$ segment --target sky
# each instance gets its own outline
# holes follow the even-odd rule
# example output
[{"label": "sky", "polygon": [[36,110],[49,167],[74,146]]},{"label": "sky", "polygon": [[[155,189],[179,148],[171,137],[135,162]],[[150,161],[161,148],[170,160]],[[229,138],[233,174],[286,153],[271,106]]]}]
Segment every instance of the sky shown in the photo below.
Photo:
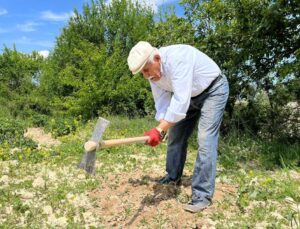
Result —
[{"label": "sky", "polygon": [[[48,54],[54,48],[56,38],[67,24],[68,20],[73,14],[74,9],[76,9],[80,12],[82,12],[82,7],[85,2],[90,2],[87,0],[74,0],[70,1],[58,0],[0,0],[0,53],[3,51],[4,47],[12,48],[15,44],[17,51],[28,53],[35,51],[39,51],[42,55],[47,56]],[[147,5],[152,7],[155,12],[161,7],[164,7],[170,5],[175,5],[177,14],[182,16],[183,10],[176,0],[134,0],[142,2]],[[106,0],[108,5],[111,0]]]}]

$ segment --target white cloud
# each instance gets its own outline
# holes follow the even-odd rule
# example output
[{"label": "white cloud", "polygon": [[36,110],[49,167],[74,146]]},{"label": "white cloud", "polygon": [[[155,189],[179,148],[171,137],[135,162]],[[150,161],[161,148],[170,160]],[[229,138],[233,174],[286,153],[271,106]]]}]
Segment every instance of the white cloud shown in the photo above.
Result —
[{"label": "white cloud", "polygon": [[0,8],[0,16],[4,15],[8,13],[9,12],[5,9]]},{"label": "white cloud", "polygon": [[[145,6],[148,7],[152,8],[153,11],[156,12],[158,11],[158,7],[165,4],[174,3],[179,1],[173,0],[131,0],[134,2],[139,2],[140,4]],[[107,0],[106,3],[107,4],[109,4],[113,1],[111,0]]]},{"label": "white cloud", "polygon": [[65,13],[59,13],[61,14],[54,13],[51,11],[44,11],[42,12],[41,13],[41,17],[43,20],[54,21],[65,21],[67,20],[75,14],[73,12]]},{"label": "white cloud", "polygon": [[42,51],[38,51],[39,55],[40,55],[45,58],[47,58],[49,55],[49,51],[47,50],[40,50]]},{"label": "white cloud", "polygon": [[27,22],[23,24],[18,24],[17,27],[20,31],[27,32],[37,31],[36,30],[36,28],[35,27],[39,25],[40,25],[40,23],[32,22]]}]

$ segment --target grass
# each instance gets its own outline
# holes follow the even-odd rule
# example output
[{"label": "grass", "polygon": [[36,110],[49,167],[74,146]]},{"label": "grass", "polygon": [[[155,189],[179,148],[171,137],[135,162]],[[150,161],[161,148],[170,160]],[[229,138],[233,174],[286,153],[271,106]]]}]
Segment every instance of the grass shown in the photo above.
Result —
[{"label": "grass", "polygon": [[[0,151],[2,155],[7,154],[0,163],[0,228],[20,227],[33,228],[50,227],[87,228],[109,228],[105,217],[97,214],[97,200],[89,196],[89,192],[109,185],[112,190],[118,190],[121,185],[120,175],[127,176],[137,171],[143,171],[146,175],[136,180],[128,177],[130,183],[139,187],[150,187],[151,182],[149,171],[157,169],[163,172],[165,167],[165,159],[166,143],[162,143],[157,147],[151,148],[142,144],[137,144],[103,149],[97,152],[97,177],[91,177],[76,168],[83,154],[83,144],[89,138],[96,120],[94,120],[84,125],[79,125],[76,130],[65,136],[59,137],[62,144],[57,147],[49,149],[34,149],[30,151],[25,147],[22,151],[12,154],[7,144],[0,145]],[[232,135],[220,138],[217,183],[235,185],[237,189],[234,195],[227,194],[214,212],[208,214],[204,212],[194,215],[191,222],[199,219],[208,220],[217,228],[277,228],[300,227],[300,215],[299,211],[300,193],[299,144],[289,145],[278,142],[266,142],[247,136]],[[108,117],[111,123],[104,136],[108,139],[141,136],[144,131],[156,125],[154,120],[146,118],[140,119],[129,119],[122,117]],[[165,228],[171,225],[171,216],[164,213],[164,209],[157,207],[157,211],[153,212],[153,216],[141,220],[139,225],[148,228]],[[196,132],[190,140],[185,173],[192,173],[197,151]],[[136,214],[134,203],[124,205],[123,217],[128,220]],[[183,191],[177,190],[173,195],[177,203],[186,203],[190,197]],[[145,204],[149,207],[155,199],[151,194],[148,202],[145,198]],[[172,209],[172,204],[167,202],[166,209]],[[184,226],[194,225],[189,222],[182,222]],[[123,194],[131,194],[125,190]]]}]

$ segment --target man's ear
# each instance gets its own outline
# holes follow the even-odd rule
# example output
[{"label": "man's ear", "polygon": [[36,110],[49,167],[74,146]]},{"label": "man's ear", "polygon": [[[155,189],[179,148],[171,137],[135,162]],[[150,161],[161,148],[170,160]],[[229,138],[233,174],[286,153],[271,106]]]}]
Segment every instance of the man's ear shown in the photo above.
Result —
[{"label": "man's ear", "polygon": [[156,62],[160,62],[161,58],[159,54],[155,54],[154,57],[154,61]]}]

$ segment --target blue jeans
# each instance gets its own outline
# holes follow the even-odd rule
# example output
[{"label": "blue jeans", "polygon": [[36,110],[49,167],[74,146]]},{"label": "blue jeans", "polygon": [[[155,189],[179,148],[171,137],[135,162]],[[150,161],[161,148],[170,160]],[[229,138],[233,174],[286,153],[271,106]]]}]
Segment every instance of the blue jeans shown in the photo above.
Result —
[{"label": "blue jeans", "polygon": [[185,118],[174,125],[169,131],[166,168],[167,173],[171,179],[176,180],[182,176],[187,153],[187,143],[190,136],[198,121],[198,142],[199,146],[192,179],[192,202],[196,203],[200,201],[204,198],[211,200],[213,196],[215,188],[216,165],[217,161],[218,134],[229,92],[228,82],[225,76],[223,76],[209,88],[199,95],[191,99],[190,105]]}]

